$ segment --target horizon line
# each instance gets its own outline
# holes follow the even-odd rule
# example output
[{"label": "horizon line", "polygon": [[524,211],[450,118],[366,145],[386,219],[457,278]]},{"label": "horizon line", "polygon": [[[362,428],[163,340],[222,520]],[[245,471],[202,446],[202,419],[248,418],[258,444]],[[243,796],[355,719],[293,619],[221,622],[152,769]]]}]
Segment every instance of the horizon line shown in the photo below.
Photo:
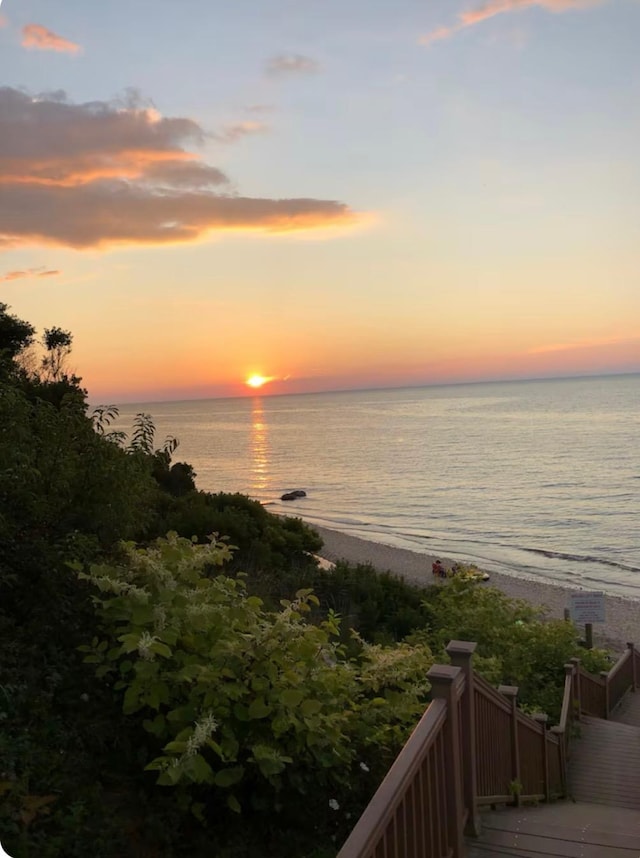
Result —
[{"label": "horizon line", "polygon": [[[375,386],[334,388],[312,391],[302,391],[294,393],[281,392],[275,393],[262,393],[257,390],[253,393],[218,396],[214,395],[189,397],[140,400],[132,399],[109,403],[117,406],[146,405],[211,401],[239,400],[244,399],[295,397],[347,393],[357,393],[398,390],[410,390],[430,388],[457,387],[488,384],[528,383],[546,381],[563,381],[621,377],[640,375],[640,369],[629,371],[542,376],[527,376],[511,378],[491,378],[461,381],[437,382],[425,382],[414,384],[402,384]],[[88,394],[89,403],[106,404]]]}]

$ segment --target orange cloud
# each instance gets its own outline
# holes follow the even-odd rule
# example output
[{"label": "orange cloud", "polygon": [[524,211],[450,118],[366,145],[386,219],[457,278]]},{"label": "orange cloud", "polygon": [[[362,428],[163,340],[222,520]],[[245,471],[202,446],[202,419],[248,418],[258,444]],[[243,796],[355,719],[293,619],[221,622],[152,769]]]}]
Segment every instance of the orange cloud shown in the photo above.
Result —
[{"label": "orange cloud", "polygon": [[64,53],[77,54],[82,50],[81,46],[62,37],[56,34],[42,25],[32,23],[24,26],[22,30],[22,46],[30,49],[47,50]]},{"label": "orange cloud", "polygon": [[448,27],[441,27],[419,38],[419,43],[427,46],[437,41],[446,39],[463,29],[475,25],[498,15],[521,10],[536,6],[553,13],[560,13],[574,9],[580,9],[600,4],[604,0],[489,0],[489,2],[481,6],[461,11],[457,17],[459,22]]},{"label": "orange cloud", "polygon": [[[0,248],[32,243],[55,244],[77,248],[100,247],[123,244],[161,244],[201,240],[212,232],[231,230],[258,230],[276,232],[347,226],[356,222],[356,215],[342,202],[309,198],[267,199],[236,195],[225,173],[201,161],[185,147],[203,142],[207,135],[194,121],[184,118],[164,118],[133,95],[124,102],[69,103],[62,92],[34,97],[9,87],[0,89],[0,181],[3,203],[0,213]],[[261,123],[246,122],[211,137],[228,140],[262,129]]]},{"label": "orange cloud", "polygon": [[5,27],[8,26],[8,20],[5,15],[0,14],[0,29]]},{"label": "orange cloud", "polygon": [[427,46],[437,41],[445,40],[454,34],[460,28],[459,24],[458,26],[446,27],[442,26],[431,32],[420,37],[419,42],[421,44]]},{"label": "orange cloud", "polygon": [[43,277],[58,276],[61,272],[58,270],[48,269],[42,268],[33,268],[22,270],[16,270],[7,272],[3,275],[0,275],[0,282],[8,282],[20,279],[34,277],[42,278]]}]

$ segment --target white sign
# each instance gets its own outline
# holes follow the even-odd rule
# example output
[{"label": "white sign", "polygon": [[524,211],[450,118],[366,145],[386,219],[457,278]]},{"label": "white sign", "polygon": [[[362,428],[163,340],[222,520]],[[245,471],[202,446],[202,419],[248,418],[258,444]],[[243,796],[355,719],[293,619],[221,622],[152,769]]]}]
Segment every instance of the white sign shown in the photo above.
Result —
[{"label": "white sign", "polygon": [[579,624],[605,623],[605,604],[603,592],[591,592],[581,591],[570,594],[570,599],[571,603],[570,607],[571,617],[574,623]]}]

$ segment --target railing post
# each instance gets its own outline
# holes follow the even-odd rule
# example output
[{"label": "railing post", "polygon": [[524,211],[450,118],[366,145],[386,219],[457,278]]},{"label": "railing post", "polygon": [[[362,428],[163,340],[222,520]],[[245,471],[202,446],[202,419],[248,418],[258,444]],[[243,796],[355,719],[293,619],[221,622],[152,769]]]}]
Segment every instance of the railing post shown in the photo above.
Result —
[{"label": "railing post", "polygon": [[[512,783],[515,785],[521,785],[520,776],[520,764],[518,734],[517,712],[516,697],[517,699],[518,687],[502,685],[498,689],[499,693],[506,697],[510,700],[511,714],[510,723],[511,745],[511,757]],[[520,789],[514,789],[514,802],[516,806],[520,806]]]},{"label": "railing post", "polygon": [[546,803],[550,802],[551,792],[549,777],[548,747],[547,740],[547,729],[548,715],[541,713],[537,713],[532,716],[534,720],[541,724],[542,730],[543,762],[543,780],[545,799]]},{"label": "railing post", "polygon": [[[573,696],[572,705],[573,711],[571,714],[571,719],[580,720],[581,716],[581,691],[580,668],[580,658],[574,657],[569,660],[574,669],[572,686],[573,688]],[[574,700],[578,702],[574,707]]]},{"label": "railing post", "polygon": [[461,721],[463,793],[468,814],[465,833],[478,838],[481,832],[480,819],[477,807],[477,786],[476,753],[474,685],[474,676],[472,666],[472,659],[477,643],[453,640],[447,645],[446,650],[453,665],[461,669],[465,677],[465,690],[463,696],[461,711]]},{"label": "railing post", "polygon": [[605,705],[605,713],[604,718],[607,719],[609,718],[610,710],[610,698],[609,675],[609,671],[600,671],[599,675],[604,681]]},{"label": "railing post", "polygon": [[431,684],[431,694],[434,699],[443,699],[447,706],[447,715],[444,734],[447,778],[446,787],[447,825],[450,846],[452,850],[452,858],[461,858],[464,854],[464,802],[461,775],[461,742],[458,704],[464,687],[464,675],[460,667],[444,665],[433,665],[426,674]]},{"label": "railing post", "polygon": [[635,651],[635,647],[634,642],[627,642],[627,647],[631,653],[632,677],[632,689],[634,692],[637,690],[638,680],[636,666]]},{"label": "railing post", "polygon": [[560,726],[553,726],[550,731],[550,732],[558,737],[558,741],[560,756],[560,773],[562,796],[566,798],[568,794],[567,783],[567,752],[566,735]]}]

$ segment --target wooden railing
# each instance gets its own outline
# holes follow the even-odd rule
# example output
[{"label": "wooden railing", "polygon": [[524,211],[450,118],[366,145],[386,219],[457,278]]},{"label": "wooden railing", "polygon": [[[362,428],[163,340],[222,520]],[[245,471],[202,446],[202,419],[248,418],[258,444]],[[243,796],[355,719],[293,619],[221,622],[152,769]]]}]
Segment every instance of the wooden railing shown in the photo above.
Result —
[{"label": "wooden railing", "polygon": [[628,643],[626,651],[609,671],[603,671],[597,676],[584,671],[579,659],[571,659],[571,665],[564,666],[566,670],[572,669],[573,683],[573,708],[577,716],[586,715],[608,719],[628,691],[637,689],[640,683],[640,653],[632,643]]},{"label": "wooden railing", "polygon": [[547,716],[543,714],[528,716],[518,710],[516,704],[518,688],[511,686],[500,686],[497,691],[481,677],[474,676],[474,689],[476,720],[476,751],[477,785],[476,801],[478,805],[547,800],[553,795],[563,794],[562,769],[562,750],[560,738],[547,730]]},{"label": "wooden railing", "polygon": [[503,685],[497,690],[471,670],[475,643],[453,641],[446,647],[452,665],[434,665],[427,674],[432,686],[432,701],[336,858],[461,858],[464,854],[464,834],[479,834],[479,805],[548,800],[567,795],[567,768],[575,722],[583,713],[607,718],[629,688],[635,690],[640,682],[640,654],[632,644],[610,671],[594,677],[583,669],[578,658],[565,666],[565,681],[560,723],[548,731],[546,715],[527,716],[516,708],[517,688]]},{"label": "wooden railing", "polygon": [[340,852],[340,857],[385,858],[392,856],[407,858],[419,858],[426,855],[442,858],[461,855],[463,830],[462,787],[459,730],[459,702],[464,692],[464,673],[458,668],[439,666],[429,672],[434,698],[385,778]]}]

